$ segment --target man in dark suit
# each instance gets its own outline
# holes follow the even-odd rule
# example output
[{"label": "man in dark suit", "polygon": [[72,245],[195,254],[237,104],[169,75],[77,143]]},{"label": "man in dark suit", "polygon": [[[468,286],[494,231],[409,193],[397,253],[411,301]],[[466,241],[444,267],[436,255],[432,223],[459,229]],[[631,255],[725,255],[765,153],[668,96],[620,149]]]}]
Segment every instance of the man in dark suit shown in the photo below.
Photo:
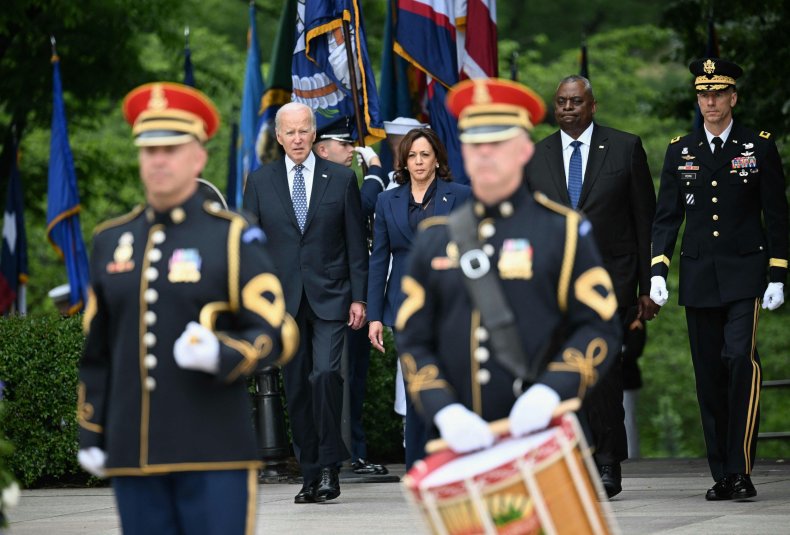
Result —
[{"label": "man in dark suit", "polygon": [[733,119],[732,109],[737,103],[736,81],[743,69],[731,62],[717,58],[703,58],[690,65],[705,126],[690,134],[672,139],[666,152],[654,225],[651,298],[662,306],[668,299],[666,280],[679,229],[685,217],[686,225],[681,246],[679,304],[685,306],[691,352],[709,466],[716,484],[706,492],[706,500],[752,499],[757,493],[750,476],[756,453],[761,377],[760,361],[756,348],[756,334],[761,294],[763,308],[774,310],[784,302],[783,290],[788,266],[788,207],[781,158],[769,132],[754,132]]},{"label": "man in dark suit", "polygon": [[[535,154],[525,169],[525,177],[531,190],[541,192],[553,200],[583,212],[592,224],[595,240],[614,285],[621,321],[627,320],[629,309],[634,309],[638,318],[650,321],[657,313],[659,307],[649,298],[650,284],[650,232],[655,209],[655,191],[640,137],[596,124],[593,119],[597,106],[589,80],[580,76],[568,76],[560,82],[554,98],[554,113],[561,129],[537,144]],[[585,407],[596,452],[595,457],[607,494],[611,497],[621,492],[620,462],[627,458],[627,442],[624,421],[621,363],[619,358],[606,377],[593,391]]]},{"label": "man in dark suit", "polygon": [[311,503],[335,499],[340,493],[337,464],[350,457],[340,431],[343,391],[341,359],[346,324],[358,330],[365,322],[365,303],[368,255],[364,241],[359,190],[355,175],[349,168],[316,157],[311,150],[316,134],[315,119],[311,108],[299,103],[288,103],[278,111],[275,122],[275,134],[285,153],[284,157],[262,167],[248,178],[244,196],[244,208],[257,216],[266,235],[278,275],[282,282],[287,311],[295,317],[300,331],[300,346],[294,358],[284,369],[284,383],[295,451],[305,483],[295,498],[295,503]]}]

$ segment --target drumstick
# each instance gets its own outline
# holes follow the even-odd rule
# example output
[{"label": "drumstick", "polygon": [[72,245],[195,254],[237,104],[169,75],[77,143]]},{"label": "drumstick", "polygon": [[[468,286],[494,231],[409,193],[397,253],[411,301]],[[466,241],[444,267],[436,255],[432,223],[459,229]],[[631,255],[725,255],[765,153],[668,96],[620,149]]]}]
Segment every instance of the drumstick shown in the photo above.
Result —
[{"label": "drumstick", "polygon": [[[560,416],[568,412],[573,412],[578,411],[581,405],[581,400],[578,398],[571,398],[561,402],[555,409],[552,414],[552,419]],[[489,428],[493,434],[497,437],[509,434],[510,430],[510,423],[508,417],[489,423]],[[442,439],[434,439],[427,443],[425,449],[426,453],[430,454],[449,449],[448,443]]]}]

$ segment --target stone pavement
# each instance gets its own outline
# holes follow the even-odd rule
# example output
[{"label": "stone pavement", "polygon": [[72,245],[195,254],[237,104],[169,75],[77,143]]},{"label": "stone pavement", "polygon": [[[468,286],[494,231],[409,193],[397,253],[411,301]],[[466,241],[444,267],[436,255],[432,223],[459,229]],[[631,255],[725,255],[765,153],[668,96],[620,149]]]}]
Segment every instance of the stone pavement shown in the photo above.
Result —
[{"label": "stone pavement", "polygon": [[[623,466],[623,492],[610,502],[623,535],[660,533],[705,535],[710,534],[767,534],[790,533],[790,464],[777,460],[759,460],[752,476],[759,494],[752,502],[705,502],[704,493],[712,483],[704,459],[653,459],[626,462]],[[342,534],[411,535],[425,532],[420,520],[410,509],[398,483],[345,483],[341,484],[342,494],[338,499],[325,504],[295,505],[292,498],[301,487],[297,484],[266,484],[259,487],[257,534]],[[107,488],[71,489],[24,490],[19,506],[9,512],[11,523],[8,535],[103,535],[120,533],[111,490]],[[393,474],[403,475],[403,465],[390,465]]]}]

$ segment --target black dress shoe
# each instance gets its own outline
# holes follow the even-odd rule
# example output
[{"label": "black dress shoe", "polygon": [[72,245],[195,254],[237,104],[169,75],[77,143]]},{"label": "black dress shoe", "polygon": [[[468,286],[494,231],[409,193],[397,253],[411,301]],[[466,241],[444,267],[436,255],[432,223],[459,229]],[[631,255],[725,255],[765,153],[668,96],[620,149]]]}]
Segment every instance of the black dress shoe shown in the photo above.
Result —
[{"label": "black dress shoe", "polygon": [[705,497],[709,501],[731,500],[733,491],[730,481],[726,476],[720,480],[716,482],[714,486],[707,490]]},{"label": "black dress shoe", "polygon": [[315,483],[311,481],[311,483],[303,485],[303,486],[299,493],[294,497],[294,503],[299,504],[316,503],[315,490]]},{"label": "black dress shoe", "polygon": [[326,467],[321,469],[320,476],[316,483],[315,490],[315,502],[323,502],[337,498],[340,494],[340,487],[337,467]]},{"label": "black dress shoe", "polygon": [[755,488],[749,476],[744,474],[734,474],[729,477],[731,485],[732,499],[738,500],[742,500],[754,497],[757,493]]},{"label": "black dress shoe", "polygon": [[371,463],[361,458],[351,463],[352,470],[355,474],[366,475],[374,474],[377,475],[385,475],[389,473],[387,468],[383,465]]},{"label": "black dress shoe", "polygon": [[601,480],[608,497],[611,498],[621,492],[622,488],[621,484],[622,480],[620,463],[613,464],[601,465],[598,467]]}]

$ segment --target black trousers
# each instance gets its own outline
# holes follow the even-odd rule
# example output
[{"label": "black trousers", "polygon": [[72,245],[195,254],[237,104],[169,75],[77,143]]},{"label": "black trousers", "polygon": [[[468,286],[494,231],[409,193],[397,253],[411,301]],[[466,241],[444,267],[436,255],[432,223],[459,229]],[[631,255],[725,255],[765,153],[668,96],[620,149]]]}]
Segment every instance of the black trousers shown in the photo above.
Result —
[{"label": "black trousers", "polygon": [[[600,378],[584,402],[583,413],[587,419],[589,436],[594,452],[594,458],[597,465],[607,465],[620,463],[628,458],[627,437],[625,427],[625,414],[623,404],[622,355],[619,353],[607,374]],[[627,308],[619,308],[618,313],[619,317],[625,322]],[[624,332],[629,326],[624,325]]]},{"label": "black trousers", "polygon": [[760,361],[756,348],[756,334],[759,311],[759,299],[746,299],[711,308],[686,307],[686,315],[699,404],[709,465],[713,478],[718,481],[726,475],[735,473],[750,474],[754,463],[759,423],[759,404],[762,379]]},{"label": "black trousers", "polygon": [[341,425],[343,394],[343,379],[341,371],[341,360],[346,328],[345,321],[328,321],[317,318],[304,295],[295,319],[299,329],[300,345],[292,360],[283,369],[283,378],[295,452],[305,484],[317,478],[322,468],[336,465],[350,457],[342,438]]},{"label": "black trousers", "polygon": [[368,335],[367,324],[357,331],[347,326],[346,338],[347,342],[349,369],[350,416],[352,461],[368,458],[366,444],[366,440],[363,423],[363,404],[366,393],[366,384],[370,361],[371,344]]}]

